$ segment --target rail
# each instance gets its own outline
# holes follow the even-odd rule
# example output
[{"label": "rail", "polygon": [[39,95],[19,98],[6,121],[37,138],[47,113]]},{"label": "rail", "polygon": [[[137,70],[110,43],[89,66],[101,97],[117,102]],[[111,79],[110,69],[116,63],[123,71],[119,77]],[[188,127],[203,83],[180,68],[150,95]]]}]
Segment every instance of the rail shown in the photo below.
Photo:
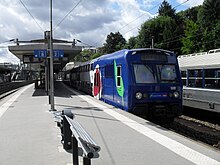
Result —
[{"label": "rail", "polygon": [[0,95],[10,91],[18,88],[29,84],[33,82],[31,81],[19,81],[15,82],[10,82],[4,83],[0,83]]},{"label": "rail", "polygon": [[[63,110],[62,113],[58,112],[55,113],[55,118],[58,125],[61,129],[63,148],[66,150],[72,149],[73,159],[73,165],[79,165],[79,163],[78,156],[84,157],[83,158],[83,165],[91,165],[91,159],[94,158],[98,158],[99,156],[98,152],[99,152],[101,148],[95,142],[82,126],[75,120],[74,119],[74,114],[70,111],[72,110]],[[79,145],[80,147],[77,146]]]}]

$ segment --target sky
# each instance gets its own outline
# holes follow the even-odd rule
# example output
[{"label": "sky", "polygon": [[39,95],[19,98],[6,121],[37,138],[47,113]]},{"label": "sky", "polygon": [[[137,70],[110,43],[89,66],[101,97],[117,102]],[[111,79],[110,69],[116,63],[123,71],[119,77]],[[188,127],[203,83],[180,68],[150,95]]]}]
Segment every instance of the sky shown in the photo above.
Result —
[{"label": "sky", "polygon": [[[133,36],[137,36],[138,30],[145,21],[157,15],[158,9],[163,0],[53,0],[52,4],[53,8],[53,38],[71,41],[75,38],[83,42],[76,45],[81,46],[85,44],[96,47],[102,46],[106,39],[107,35],[111,33],[120,32],[126,40]],[[18,59],[8,51],[7,46],[12,45],[16,45],[12,42],[6,42],[12,39],[26,40],[41,39],[44,37],[44,31],[50,30],[50,0],[0,0],[0,63],[7,62],[17,63]],[[177,12],[183,10],[202,4],[204,0],[167,0],[176,10]]]}]

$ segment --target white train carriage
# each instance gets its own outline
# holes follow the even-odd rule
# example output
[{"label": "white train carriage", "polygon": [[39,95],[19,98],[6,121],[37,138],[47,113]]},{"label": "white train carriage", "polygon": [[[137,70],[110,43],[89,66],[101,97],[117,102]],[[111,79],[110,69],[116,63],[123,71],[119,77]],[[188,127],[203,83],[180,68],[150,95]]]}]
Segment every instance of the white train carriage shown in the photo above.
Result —
[{"label": "white train carriage", "polygon": [[183,105],[186,106],[192,107],[215,112],[220,113],[220,52],[218,51],[217,51],[210,53],[210,50],[207,54],[207,52],[201,53],[196,54],[182,55],[178,57],[179,66],[180,66],[183,84]]}]

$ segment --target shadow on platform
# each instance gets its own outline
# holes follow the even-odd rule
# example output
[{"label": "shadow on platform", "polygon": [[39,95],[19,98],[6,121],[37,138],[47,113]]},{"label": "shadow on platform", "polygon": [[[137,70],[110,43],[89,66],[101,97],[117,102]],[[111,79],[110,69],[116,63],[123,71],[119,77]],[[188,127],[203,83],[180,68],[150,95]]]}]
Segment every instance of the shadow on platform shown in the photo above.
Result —
[{"label": "shadow on platform", "polygon": [[[63,83],[59,81],[55,81],[54,84],[54,96],[57,97],[71,98],[72,95],[76,95],[72,93],[72,92],[65,88],[64,87],[62,84]],[[46,93],[45,87],[38,86],[40,87],[36,88],[35,89],[35,90],[33,94],[32,93],[33,98],[35,96],[47,96],[47,91]]]}]

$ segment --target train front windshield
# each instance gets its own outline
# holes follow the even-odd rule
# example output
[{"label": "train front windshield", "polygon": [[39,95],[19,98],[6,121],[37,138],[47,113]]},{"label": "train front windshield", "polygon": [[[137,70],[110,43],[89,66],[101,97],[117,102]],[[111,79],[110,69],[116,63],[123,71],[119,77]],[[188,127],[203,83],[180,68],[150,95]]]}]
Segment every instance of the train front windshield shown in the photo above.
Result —
[{"label": "train front windshield", "polygon": [[177,81],[177,77],[175,65],[169,64],[164,65],[160,64],[133,64],[135,79],[136,83],[176,83]]}]

